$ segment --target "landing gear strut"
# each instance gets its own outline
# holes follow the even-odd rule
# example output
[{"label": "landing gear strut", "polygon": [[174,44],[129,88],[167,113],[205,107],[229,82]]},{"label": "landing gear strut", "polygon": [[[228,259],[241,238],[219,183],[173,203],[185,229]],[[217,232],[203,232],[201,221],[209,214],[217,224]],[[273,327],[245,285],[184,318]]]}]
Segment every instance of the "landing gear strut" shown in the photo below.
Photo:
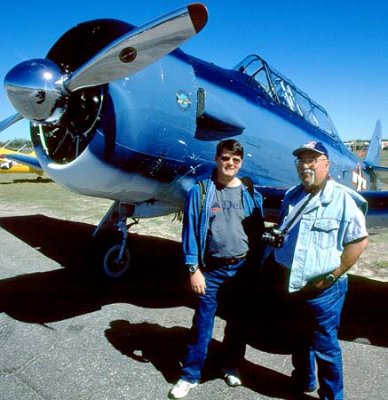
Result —
[{"label": "landing gear strut", "polygon": [[97,251],[98,261],[102,273],[106,277],[112,280],[119,280],[124,276],[130,267],[131,259],[130,252],[127,246],[128,233],[128,229],[132,226],[138,223],[138,220],[133,218],[133,222],[127,225],[127,219],[133,215],[134,209],[134,205],[123,203],[116,201],[109,210],[93,233],[93,237],[97,239]]}]

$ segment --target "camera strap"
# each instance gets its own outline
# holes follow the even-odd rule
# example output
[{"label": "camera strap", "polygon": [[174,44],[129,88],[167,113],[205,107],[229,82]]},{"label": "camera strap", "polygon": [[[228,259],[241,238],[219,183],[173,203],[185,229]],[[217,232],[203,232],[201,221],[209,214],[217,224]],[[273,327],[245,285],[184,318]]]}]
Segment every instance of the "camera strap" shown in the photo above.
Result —
[{"label": "camera strap", "polygon": [[299,221],[300,220],[307,205],[313,197],[313,193],[310,193],[305,201],[303,202],[304,198],[298,203],[296,205],[292,210],[290,214],[287,218],[283,223],[280,229],[284,234],[288,233]]}]

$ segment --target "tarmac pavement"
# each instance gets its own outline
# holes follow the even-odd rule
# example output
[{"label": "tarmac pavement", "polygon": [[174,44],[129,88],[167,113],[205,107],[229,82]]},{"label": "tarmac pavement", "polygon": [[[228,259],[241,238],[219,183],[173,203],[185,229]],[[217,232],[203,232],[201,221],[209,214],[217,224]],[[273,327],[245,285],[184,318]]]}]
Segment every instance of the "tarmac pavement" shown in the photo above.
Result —
[{"label": "tarmac pavement", "polygon": [[[191,298],[183,287],[184,278],[179,267],[179,246],[176,242],[137,235],[132,237],[134,268],[129,277],[115,284],[96,279],[98,274],[85,267],[89,256],[87,250],[93,225],[65,221],[40,215],[12,216],[0,211],[0,400],[149,400],[166,399],[168,391],[179,375],[179,363],[184,351],[193,312]],[[350,300],[344,315],[344,325],[341,331],[341,344],[343,349],[346,399],[365,400],[385,400],[388,395],[388,334],[387,304],[388,286],[384,283],[354,278],[351,282]],[[214,366],[209,366],[204,383],[190,392],[188,399],[229,400],[292,399],[289,387],[292,367],[289,354],[268,352],[250,343],[242,370],[244,385],[237,388],[230,388],[218,377]],[[217,358],[225,322],[217,316],[210,356]],[[317,397],[317,393],[302,397],[309,400]]]}]

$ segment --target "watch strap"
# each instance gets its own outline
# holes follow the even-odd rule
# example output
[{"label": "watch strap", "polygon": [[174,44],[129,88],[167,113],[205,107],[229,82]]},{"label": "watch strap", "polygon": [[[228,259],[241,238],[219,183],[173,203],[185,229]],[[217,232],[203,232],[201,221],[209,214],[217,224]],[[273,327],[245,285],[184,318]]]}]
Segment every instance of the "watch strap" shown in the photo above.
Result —
[{"label": "watch strap", "polygon": [[192,273],[196,272],[199,266],[198,264],[190,264],[188,265],[187,265],[189,272]]},{"label": "watch strap", "polygon": [[332,284],[338,279],[331,273],[330,273],[327,275],[326,276],[325,280],[330,283]]}]

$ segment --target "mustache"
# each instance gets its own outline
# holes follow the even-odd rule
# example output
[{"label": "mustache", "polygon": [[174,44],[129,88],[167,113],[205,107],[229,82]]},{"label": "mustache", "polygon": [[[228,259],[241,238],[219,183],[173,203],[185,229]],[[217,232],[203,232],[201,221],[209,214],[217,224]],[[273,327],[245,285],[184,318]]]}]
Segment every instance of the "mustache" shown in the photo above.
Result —
[{"label": "mustache", "polygon": [[311,178],[307,184],[307,186],[309,186],[313,185],[315,178],[315,171],[309,168],[305,168],[307,169],[300,170],[299,173],[300,178],[302,178],[303,175],[306,174],[310,175]]},{"label": "mustache", "polygon": [[315,171],[309,168],[307,168],[302,170],[299,172],[303,174],[304,173],[314,175],[315,173]]}]

